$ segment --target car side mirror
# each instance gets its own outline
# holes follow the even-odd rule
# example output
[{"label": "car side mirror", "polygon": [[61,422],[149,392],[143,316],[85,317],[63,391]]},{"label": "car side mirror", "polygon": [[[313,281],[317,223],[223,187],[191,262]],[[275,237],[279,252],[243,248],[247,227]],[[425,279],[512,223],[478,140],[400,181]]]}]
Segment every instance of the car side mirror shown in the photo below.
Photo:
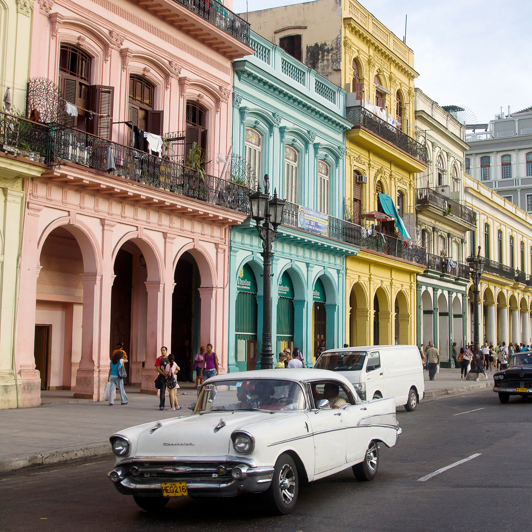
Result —
[{"label": "car side mirror", "polygon": [[376,369],[375,366],[367,366],[366,372],[370,372],[375,370]]},{"label": "car side mirror", "polygon": [[317,400],[316,406],[318,410],[329,408],[330,408],[330,404],[328,399],[322,399],[318,401]]},{"label": "car side mirror", "polygon": [[194,403],[189,405],[188,408],[190,410],[194,411],[196,406],[196,402]]}]

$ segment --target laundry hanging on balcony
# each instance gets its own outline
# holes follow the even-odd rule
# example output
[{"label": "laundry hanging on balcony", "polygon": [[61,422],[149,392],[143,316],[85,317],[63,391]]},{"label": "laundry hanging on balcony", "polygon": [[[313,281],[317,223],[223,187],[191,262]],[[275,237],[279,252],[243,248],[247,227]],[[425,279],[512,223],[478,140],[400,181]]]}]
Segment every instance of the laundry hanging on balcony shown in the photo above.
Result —
[{"label": "laundry hanging on balcony", "polygon": [[152,133],[144,132],[144,136],[147,141],[149,145],[149,151],[156,153],[160,158],[162,155],[163,141],[161,136]]},{"label": "laundry hanging on balcony", "polygon": [[3,101],[4,101],[4,104],[6,111],[10,111],[12,108],[12,103],[10,87],[7,87],[5,93]]},{"label": "laundry hanging on balcony", "polygon": [[394,218],[396,226],[402,236],[408,239],[412,239],[411,238],[397,210],[391,197],[387,194],[379,193],[379,200],[384,211],[388,215]]},{"label": "laundry hanging on balcony", "polygon": [[78,110],[77,106],[68,102],[65,102],[65,112],[70,116],[77,117],[78,115]]}]

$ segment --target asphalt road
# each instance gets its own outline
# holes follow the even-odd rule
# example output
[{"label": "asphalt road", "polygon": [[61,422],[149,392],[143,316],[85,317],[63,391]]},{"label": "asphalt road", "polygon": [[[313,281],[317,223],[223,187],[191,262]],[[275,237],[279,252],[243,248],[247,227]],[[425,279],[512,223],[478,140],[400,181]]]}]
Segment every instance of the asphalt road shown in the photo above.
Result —
[{"label": "asphalt road", "polygon": [[[408,531],[504,531],[527,530],[532,518],[532,485],[530,481],[532,429],[532,402],[513,397],[508,405],[500,405],[497,397],[490,389],[480,392],[423,402],[415,413],[397,412],[404,433],[395,448],[382,450],[378,476],[373,482],[357,483],[350,470],[303,487],[295,511],[288,516],[272,517],[266,514],[256,496],[250,496],[233,499],[175,499],[157,515],[148,514],[138,508],[131,497],[120,495],[105,476],[113,464],[113,460],[101,460],[46,468],[0,477],[0,531],[77,531],[136,530],[230,531],[322,531],[351,530],[389,532]],[[466,458],[471,459],[423,481],[418,480]]]}]

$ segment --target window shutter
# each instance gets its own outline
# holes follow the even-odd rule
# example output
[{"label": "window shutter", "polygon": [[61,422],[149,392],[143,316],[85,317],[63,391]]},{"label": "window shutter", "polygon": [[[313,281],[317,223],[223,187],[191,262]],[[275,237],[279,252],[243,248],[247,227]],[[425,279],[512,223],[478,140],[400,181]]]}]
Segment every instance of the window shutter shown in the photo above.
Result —
[{"label": "window shutter", "polygon": [[132,126],[136,126],[138,127],[139,114],[139,110],[137,107],[130,105],[129,110],[129,121],[133,122],[132,123]]},{"label": "window shutter", "polygon": [[147,122],[147,132],[157,135],[163,135],[163,111],[148,111]]},{"label": "window shutter", "polygon": [[[113,107],[114,87],[108,86],[95,85],[90,87],[89,96],[89,102],[90,108],[95,114],[89,122],[90,133],[108,140],[112,139]],[[107,115],[109,116],[97,116],[97,114]]]},{"label": "window shutter", "polygon": [[[75,105],[76,104],[77,86],[77,81],[74,79],[62,77],[62,91],[65,101]],[[75,127],[77,122],[76,117],[65,115],[65,125],[69,127]],[[64,111],[64,108],[61,110]]]}]

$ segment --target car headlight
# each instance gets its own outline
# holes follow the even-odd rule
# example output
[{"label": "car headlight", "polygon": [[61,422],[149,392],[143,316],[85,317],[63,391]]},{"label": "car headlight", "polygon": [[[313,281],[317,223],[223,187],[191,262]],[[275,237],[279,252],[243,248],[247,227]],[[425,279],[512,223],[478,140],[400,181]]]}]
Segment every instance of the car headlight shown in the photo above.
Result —
[{"label": "car headlight", "polygon": [[240,431],[232,434],[232,439],[235,450],[239,453],[244,454],[249,454],[253,452],[255,443],[253,437],[249,433]]},{"label": "car headlight", "polygon": [[503,380],[505,378],[504,374],[500,374],[498,375],[494,375],[494,380]]},{"label": "car headlight", "polygon": [[119,457],[123,457],[128,455],[130,450],[130,444],[125,438],[121,437],[115,437],[111,438],[111,442],[112,448],[114,454]]}]

